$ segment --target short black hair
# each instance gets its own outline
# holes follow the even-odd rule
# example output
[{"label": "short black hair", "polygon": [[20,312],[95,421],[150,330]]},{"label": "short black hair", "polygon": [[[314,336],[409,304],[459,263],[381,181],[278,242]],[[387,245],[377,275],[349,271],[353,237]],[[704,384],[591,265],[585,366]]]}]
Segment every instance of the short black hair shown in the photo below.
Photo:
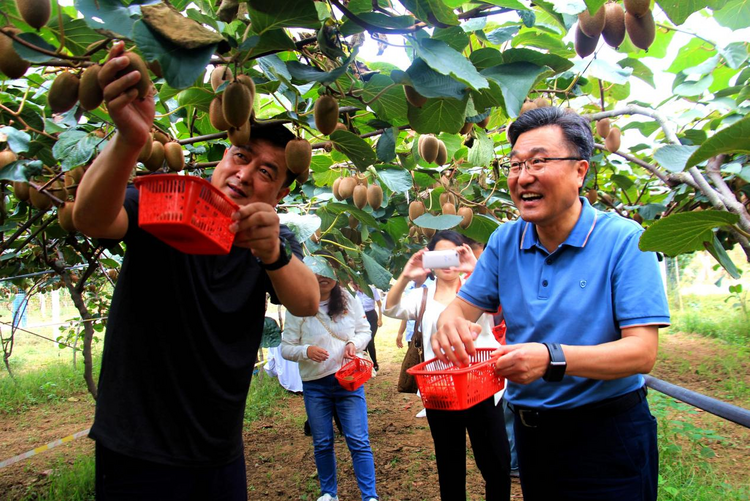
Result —
[{"label": "short black hair", "polygon": [[428,244],[427,247],[429,251],[433,251],[436,247],[437,243],[443,240],[447,240],[453,243],[458,247],[464,245],[462,244],[467,243],[465,237],[457,232],[452,230],[443,230],[436,232]]},{"label": "short black hair", "polygon": [[594,147],[594,141],[589,122],[576,113],[565,111],[559,108],[550,106],[527,111],[518,117],[518,119],[509,126],[507,133],[511,146],[514,146],[519,136],[524,133],[539,128],[547,126],[556,126],[560,127],[569,146],[576,150],[578,158],[589,161]]},{"label": "short black hair", "polygon": [[[286,127],[282,124],[277,122],[273,122],[269,124],[265,124],[261,122],[253,122],[251,125],[251,141],[255,139],[265,140],[278,147],[284,150],[288,142],[295,139],[295,135]],[[298,175],[287,168],[286,178],[282,186],[287,187],[291,185]]]}]

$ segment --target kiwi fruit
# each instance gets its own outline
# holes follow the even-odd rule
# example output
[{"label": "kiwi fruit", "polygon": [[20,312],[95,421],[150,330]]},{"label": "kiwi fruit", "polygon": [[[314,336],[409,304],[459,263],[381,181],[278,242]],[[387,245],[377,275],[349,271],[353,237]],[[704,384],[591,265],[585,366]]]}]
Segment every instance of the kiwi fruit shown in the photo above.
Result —
[{"label": "kiwi fruit", "polygon": [[435,235],[436,231],[435,229],[422,227],[421,229],[421,233],[428,239],[430,239]]},{"label": "kiwi fruit", "polygon": [[357,208],[362,209],[367,205],[367,187],[364,185],[358,185],[354,188],[352,197],[354,203]]},{"label": "kiwi fruit", "polygon": [[476,124],[480,127],[484,129],[486,129],[489,123],[490,117],[490,115],[488,115],[479,122]]},{"label": "kiwi fruit", "polygon": [[16,198],[20,201],[25,201],[29,200],[30,192],[30,187],[27,182],[19,181],[14,181],[13,184],[14,194]]},{"label": "kiwi fruit", "polygon": [[519,116],[524,113],[526,112],[537,108],[536,104],[532,101],[525,101],[520,109]]},{"label": "kiwi fruit", "polygon": [[164,153],[168,168],[174,172],[178,172],[184,169],[185,163],[183,152],[180,144],[174,140],[164,145]]},{"label": "kiwi fruit", "polygon": [[73,108],[78,100],[78,93],[80,80],[78,76],[65,70],[59,74],[54,80],[49,90],[47,97],[48,103],[53,113],[63,113]]},{"label": "kiwi fruit", "polygon": [[625,13],[625,27],[632,43],[640,49],[647,50],[653,42],[655,38],[656,29],[652,12],[648,9],[643,16],[639,17],[628,12]]},{"label": "kiwi fruit", "polygon": [[465,229],[469,227],[473,219],[473,211],[468,207],[462,207],[458,209],[457,214],[463,218],[459,225],[460,227]]},{"label": "kiwi fruit", "polygon": [[231,143],[235,146],[244,146],[248,144],[250,140],[251,134],[251,126],[249,121],[246,121],[242,126],[238,128],[234,127],[230,127],[228,131],[228,137]]},{"label": "kiwi fruit", "polygon": [[150,157],[153,146],[154,139],[152,134],[152,137],[148,140],[146,142],[142,148],[137,159],[138,162],[144,163]]},{"label": "kiwi fruit", "polygon": [[409,238],[416,242],[419,238],[420,233],[419,228],[420,227],[415,226],[411,226],[409,230]]},{"label": "kiwi fruit", "polygon": [[[17,54],[13,48],[13,39],[1,32],[0,33],[0,71],[10,78],[15,79],[22,77],[30,66],[30,63],[24,60]],[[14,35],[20,35],[22,31],[14,27],[5,27],[5,31],[9,32]]]},{"label": "kiwi fruit", "polygon": [[474,124],[470,122],[466,122],[460,131],[460,134],[465,134],[469,133],[472,129]]},{"label": "kiwi fruit", "polygon": [[311,236],[311,240],[315,243],[320,243],[322,237],[322,233],[319,227]]},{"label": "kiwi fruit", "polygon": [[347,227],[341,229],[341,233],[354,244],[357,245],[361,244],[362,241],[360,232]]},{"label": "kiwi fruit", "polygon": [[36,208],[40,210],[45,211],[52,207],[53,203],[52,199],[45,194],[38,191],[35,187],[30,185],[29,190],[29,199],[32,205]]},{"label": "kiwi fruit", "polygon": [[409,206],[409,218],[413,221],[425,213],[425,207],[423,202],[419,201],[412,201]]},{"label": "kiwi fruit", "polygon": [[624,0],[623,4],[626,12],[636,17],[642,17],[647,14],[650,10],[650,0]]},{"label": "kiwi fruit", "polygon": [[336,99],[329,95],[323,95],[315,101],[314,110],[314,119],[316,127],[320,132],[321,134],[330,135],[336,128],[338,122],[339,112],[339,107]]},{"label": "kiwi fruit", "polygon": [[419,149],[419,153],[422,158],[428,163],[434,163],[437,158],[439,149],[439,140],[435,136],[431,135],[427,135],[421,141]]},{"label": "kiwi fruit", "polygon": [[76,183],[80,183],[85,173],[85,170],[83,166],[79,166],[69,170],[65,173]]},{"label": "kiwi fruit", "polygon": [[441,206],[441,207],[447,203],[450,203],[455,204],[455,198],[453,194],[447,191],[442,192],[439,197],[439,202]]},{"label": "kiwi fruit", "polygon": [[420,108],[427,102],[427,98],[418,93],[413,87],[408,85],[404,85],[404,90],[405,96],[408,102],[415,107]]},{"label": "kiwi fruit", "polygon": [[611,122],[608,118],[604,118],[596,121],[596,129],[597,133],[601,138],[606,139],[611,129]]},{"label": "kiwi fruit", "polygon": [[442,140],[438,140],[438,153],[436,159],[436,163],[441,166],[447,163],[448,159],[448,155],[446,146]]},{"label": "kiwi fruit", "polygon": [[308,180],[309,176],[309,169],[301,172],[295,175],[295,180],[297,184],[297,186],[301,186],[302,185]]},{"label": "kiwi fruit", "polygon": [[337,178],[334,182],[332,186],[332,192],[334,196],[335,199],[340,201],[345,199],[340,195],[340,193],[339,188],[342,181],[342,178]]},{"label": "kiwi fruit", "polygon": [[594,188],[592,188],[587,191],[586,196],[587,199],[591,205],[593,205],[597,202],[598,198],[598,191]]},{"label": "kiwi fruit", "polygon": [[639,224],[642,224],[643,222],[643,217],[638,213],[640,212],[634,212],[632,216],[632,219]]},{"label": "kiwi fruit", "polygon": [[[47,192],[52,196],[64,203],[65,200],[67,199],[68,193],[63,180],[57,179],[50,184],[47,188]],[[57,205],[57,201],[53,200],[53,204]]]},{"label": "kiwi fruit", "polygon": [[[346,125],[340,122],[338,122],[335,127],[334,131],[339,130],[343,130],[347,131],[348,129]],[[335,143],[331,143],[333,148],[337,151],[342,151]]]},{"label": "kiwi fruit", "polygon": [[16,3],[19,13],[28,25],[38,30],[47,24],[49,20],[51,12],[51,7],[50,0],[16,0]]},{"label": "kiwi fruit", "polygon": [[616,127],[612,127],[610,131],[605,140],[605,146],[608,151],[613,153],[619,150],[621,143],[621,133],[620,129]]},{"label": "kiwi fruit", "polygon": [[288,169],[294,173],[299,174],[305,171],[309,170],[312,154],[312,146],[308,140],[301,138],[295,138],[287,143],[285,150],[285,156]]},{"label": "kiwi fruit", "polygon": [[345,200],[353,196],[354,190],[357,185],[357,180],[353,177],[349,176],[342,179],[339,185],[338,189],[340,197],[340,200]]},{"label": "kiwi fruit", "polygon": [[222,97],[217,95],[211,102],[209,108],[209,119],[212,126],[216,129],[220,131],[226,131],[232,126],[225,120],[222,107]]},{"label": "kiwi fruit", "polygon": [[129,58],[129,64],[122,70],[117,73],[116,78],[120,78],[129,73],[136,71],[140,72],[141,77],[137,83],[134,86],[138,91],[139,98],[143,98],[147,96],[151,88],[151,82],[147,67],[143,60],[136,54],[132,52],[126,52],[121,55]]},{"label": "kiwi fruit", "polygon": [[147,67],[155,76],[159,78],[163,78],[163,72],[160,64],[158,60],[154,60],[147,63]]},{"label": "kiwi fruit", "polygon": [[1,169],[13,162],[17,160],[17,157],[13,151],[9,150],[5,150],[0,152],[0,169]]},{"label": "kiwi fruit", "polygon": [[96,64],[89,67],[82,73],[78,90],[78,100],[82,108],[88,111],[96,109],[103,101],[103,91],[99,85],[98,76],[101,69],[100,65]]},{"label": "kiwi fruit", "polygon": [[456,215],[456,208],[454,204],[449,202],[444,204],[443,204],[441,209],[443,214],[446,215]]},{"label": "kiwi fruit", "polygon": [[154,141],[155,140],[163,144],[164,145],[170,141],[170,139],[168,135],[157,129],[153,132]]},{"label": "kiwi fruit", "polygon": [[74,202],[66,202],[58,208],[58,221],[61,227],[67,232],[72,233],[76,232],[76,228],[73,221],[73,216]]},{"label": "kiwi fruit", "polygon": [[250,119],[252,120],[254,116],[253,110],[255,97],[256,93],[256,89],[255,84],[252,78],[247,75],[241,74],[237,76],[236,80],[240,83],[246,86],[250,93]]},{"label": "kiwi fruit", "polygon": [[605,13],[605,25],[602,31],[602,36],[607,44],[616,48],[624,41],[626,31],[625,28],[625,17],[624,12],[620,4],[610,2],[604,5]]},{"label": "kiwi fruit", "polygon": [[64,173],[64,185],[69,194],[76,196],[77,188],[80,183],[83,176],[85,172],[83,167],[79,166]]},{"label": "kiwi fruit", "polygon": [[373,210],[377,210],[381,207],[383,200],[383,191],[381,187],[376,184],[371,184],[367,189],[367,202]]},{"label": "kiwi fruit", "polygon": [[551,106],[551,102],[547,99],[543,97],[539,97],[534,100],[534,103],[538,109],[539,108],[549,107]]},{"label": "kiwi fruit", "polygon": [[249,121],[252,109],[252,102],[250,92],[247,86],[236,81],[229,84],[223,94],[222,99],[222,109],[224,117],[227,123],[236,128],[240,128]]},{"label": "kiwi fruit", "polygon": [[592,38],[584,34],[579,25],[576,27],[574,44],[575,50],[579,57],[584,58],[592,54],[596,49],[598,41],[598,37]]},{"label": "kiwi fruit", "polygon": [[114,269],[108,269],[106,272],[108,277],[112,280],[117,280],[119,274],[118,270]]},{"label": "kiwi fruit", "polygon": [[598,39],[604,28],[606,19],[605,14],[605,8],[600,7],[593,16],[589,13],[588,9],[581,12],[578,16],[579,21],[578,26],[584,34],[590,38],[594,38]]},{"label": "kiwi fruit", "polygon": [[357,229],[358,225],[359,225],[359,221],[355,216],[351,215],[349,215],[348,220],[348,224],[351,229]]},{"label": "kiwi fruit", "polygon": [[153,141],[151,153],[149,157],[143,162],[145,167],[151,172],[154,172],[162,168],[165,158],[165,148],[163,144],[159,141]]},{"label": "kiwi fruit", "polygon": [[230,67],[221,65],[223,66],[216,66],[211,73],[210,80],[211,87],[215,92],[224,82],[233,80],[233,73]]}]

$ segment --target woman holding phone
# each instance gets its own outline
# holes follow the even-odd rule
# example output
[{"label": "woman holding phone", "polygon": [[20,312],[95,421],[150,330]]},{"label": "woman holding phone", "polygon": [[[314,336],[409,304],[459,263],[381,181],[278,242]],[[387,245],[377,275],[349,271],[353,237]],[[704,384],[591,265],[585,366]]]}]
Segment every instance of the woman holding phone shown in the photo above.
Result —
[{"label": "woman holding phone", "polygon": [[[466,431],[468,431],[476,463],[485,481],[485,500],[490,501],[506,501],[510,499],[510,457],[502,407],[497,405],[499,398],[493,396],[466,410],[454,411],[427,409],[426,413],[434,443],[441,497],[443,501],[466,500]],[[461,273],[472,273],[477,260],[463,236],[453,231],[438,231],[426,248],[419,251],[411,257],[398,279],[387,295],[384,314],[391,317],[409,320],[418,318],[423,296],[422,288],[417,288],[407,296],[402,295],[406,287],[412,281],[422,282],[431,271],[436,277],[436,281],[427,287],[427,300],[422,321],[423,344],[425,361],[434,358],[430,338],[435,331],[438,317],[455,297],[462,284]],[[425,252],[436,251],[455,251],[458,256],[458,267],[427,269],[423,261]],[[475,342],[476,347],[495,348],[499,345],[492,333],[493,320],[491,315],[484,313],[477,322],[483,328]]]}]

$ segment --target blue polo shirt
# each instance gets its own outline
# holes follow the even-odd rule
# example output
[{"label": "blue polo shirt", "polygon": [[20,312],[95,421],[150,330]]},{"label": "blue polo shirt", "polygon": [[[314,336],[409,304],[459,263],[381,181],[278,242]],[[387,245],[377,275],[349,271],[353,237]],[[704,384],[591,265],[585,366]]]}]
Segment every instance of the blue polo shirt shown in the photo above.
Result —
[{"label": "blue polo shirt", "polygon": [[[595,209],[581,196],[582,209],[580,217],[568,238],[555,252],[549,253],[539,241],[535,226],[521,219],[501,225],[492,235],[472,274],[458,294],[462,299],[485,311],[494,312],[502,305],[507,325],[507,344],[533,342],[556,342],[569,345],[597,345],[621,339],[621,328],[648,325],[669,326],[669,312],[664,288],[655,253],[639,251],[638,242],[643,230],[638,224],[613,213],[606,213]],[[645,383],[641,374],[610,381],[604,381],[566,375],[560,383],[549,383],[541,379],[525,386],[509,382],[507,393],[509,401],[516,405],[540,409],[571,408],[624,394],[639,388]]]}]

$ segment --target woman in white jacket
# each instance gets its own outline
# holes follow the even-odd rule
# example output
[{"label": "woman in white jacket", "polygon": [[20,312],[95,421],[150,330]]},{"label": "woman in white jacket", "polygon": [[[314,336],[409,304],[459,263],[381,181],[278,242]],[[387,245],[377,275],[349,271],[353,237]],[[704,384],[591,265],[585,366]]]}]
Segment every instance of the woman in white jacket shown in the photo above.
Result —
[{"label": "woman in white jacket", "polygon": [[340,386],[335,377],[345,358],[355,357],[356,352],[364,350],[371,338],[370,327],[360,302],[341,288],[338,282],[333,279],[317,275],[321,300],[318,313],[311,317],[297,317],[287,312],[281,346],[282,356],[286,359],[298,362],[303,386],[303,396],[314,443],[314,455],[322,494],[318,501],[337,501],[336,461],[334,449],[334,435],[332,416],[335,407],[341,420],[342,430],[352,457],[353,467],[363,501],[377,500],[374,464],[369,438],[366,403],[363,385],[354,391],[349,391]]},{"label": "woman in white jacket", "polygon": [[[434,442],[441,496],[442,501],[457,501],[466,500],[466,432],[468,431],[476,463],[485,481],[485,500],[490,501],[506,501],[510,499],[510,456],[502,406],[497,405],[499,398],[491,397],[466,410],[458,411],[427,409],[426,414]],[[457,250],[460,260],[460,267],[431,270],[436,277],[435,282],[427,286],[427,300],[421,326],[425,361],[434,358],[430,339],[436,328],[438,317],[455,297],[462,283],[461,272],[472,272],[477,261],[463,237],[455,231],[439,231],[434,235],[427,248],[419,251],[412,256],[386,298],[384,314],[389,317],[411,320],[418,318],[424,291],[418,287],[406,296],[402,296],[406,286],[412,281],[423,282],[430,271],[423,267],[422,256],[426,250]],[[493,319],[491,315],[483,314],[477,322],[483,330],[474,342],[476,347],[497,348],[499,344],[492,334]]]}]

